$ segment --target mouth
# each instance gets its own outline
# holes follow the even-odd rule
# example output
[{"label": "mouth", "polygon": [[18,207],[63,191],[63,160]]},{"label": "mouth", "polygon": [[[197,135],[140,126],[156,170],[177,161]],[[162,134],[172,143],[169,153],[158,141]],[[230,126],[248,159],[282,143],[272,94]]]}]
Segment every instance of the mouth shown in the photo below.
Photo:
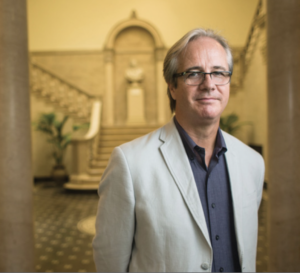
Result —
[{"label": "mouth", "polygon": [[206,98],[200,98],[200,100],[215,100],[215,98],[211,98],[210,97]]},{"label": "mouth", "polygon": [[200,101],[207,102],[217,100],[216,98],[210,97],[206,97],[202,98],[198,98],[195,100]]}]

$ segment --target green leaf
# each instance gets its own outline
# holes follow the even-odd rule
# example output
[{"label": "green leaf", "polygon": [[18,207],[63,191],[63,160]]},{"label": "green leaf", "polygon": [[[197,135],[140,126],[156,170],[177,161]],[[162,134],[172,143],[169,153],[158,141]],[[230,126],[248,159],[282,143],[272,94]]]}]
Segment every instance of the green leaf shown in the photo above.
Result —
[{"label": "green leaf", "polygon": [[86,123],[85,123],[81,125],[73,125],[73,131],[76,131],[80,129],[89,127],[90,123],[88,122]]},{"label": "green leaf", "polygon": [[228,125],[232,125],[233,123],[237,122],[239,118],[238,117],[236,114],[232,114],[228,116],[227,119],[227,123]]},{"label": "green leaf", "polygon": [[224,131],[230,134],[233,134],[241,128],[242,126],[246,125],[250,125],[253,123],[249,122],[245,122],[237,123],[239,118],[239,116],[233,113],[226,116],[222,116],[220,119],[220,128]]},{"label": "green leaf", "polygon": [[[50,143],[53,147],[54,151],[52,155],[56,162],[58,164],[62,163],[65,149],[71,142],[71,132],[67,133],[68,134],[63,134],[63,129],[69,117],[68,116],[64,116],[61,121],[56,119],[56,114],[52,112],[53,113],[45,113],[41,114],[37,121],[32,123],[32,124],[36,130],[48,135],[49,137],[46,142]],[[73,125],[72,131],[78,130],[84,127],[89,126],[89,122],[81,125]]]}]

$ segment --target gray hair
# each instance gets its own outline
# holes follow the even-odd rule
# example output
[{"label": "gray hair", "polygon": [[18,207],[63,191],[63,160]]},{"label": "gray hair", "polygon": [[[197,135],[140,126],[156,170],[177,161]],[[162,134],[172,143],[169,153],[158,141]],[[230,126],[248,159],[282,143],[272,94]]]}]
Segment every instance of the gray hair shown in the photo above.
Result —
[{"label": "gray hair", "polygon": [[[204,37],[208,37],[213,39],[217,41],[224,48],[227,55],[227,60],[230,72],[233,72],[233,59],[232,55],[231,50],[225,38],[217,34],[213,30],[207,29],[207,30],[199,28],[192,30],[185,35],[170,48],[164,60],[163,72],[165,80],[168,84],[172,84],[177,89],[177,79],[173,75],[177,73],[178,65],[178,58],[180,54],[187,46],[190,42],[199,38]],[[176,104],[176,100],[173,99],[170,92],[169,88],[168,86],[167,92],[170,102],[170,107],[172,112],[176,111],[175,110]]]}]

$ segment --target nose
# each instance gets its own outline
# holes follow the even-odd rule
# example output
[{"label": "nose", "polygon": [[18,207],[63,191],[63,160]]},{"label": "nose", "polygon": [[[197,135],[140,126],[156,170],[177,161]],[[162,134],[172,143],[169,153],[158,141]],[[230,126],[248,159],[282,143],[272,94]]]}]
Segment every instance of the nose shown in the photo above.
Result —
[{"label": "nose", "polygon": [[204,77],[203,82],[198,86],[202,89],[209,91],[214,89],[215,87],[215,85],[211,77],[211,74],[205,74]]}]

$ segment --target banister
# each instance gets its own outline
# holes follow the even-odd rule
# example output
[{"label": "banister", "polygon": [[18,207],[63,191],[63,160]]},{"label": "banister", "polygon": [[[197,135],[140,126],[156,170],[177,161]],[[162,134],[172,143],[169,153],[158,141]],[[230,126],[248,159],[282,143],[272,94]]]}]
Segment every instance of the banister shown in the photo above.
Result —
[{"label": "banister", "polygon": [[54,78],[58,80],[62,83],[67,85],[71,88],[76,90],[77,92],[86,96],[91,99],[95,99],[99,97],[92,95],[81,89],[75,86],[67,81],[56,75],[54,73],[47,70],[36,64],[32,63],[31,62],[32,67],[36,68],[49,75]]},{"label": "banister", "polygon": [[257,42],[264,28],[266,21],[266,14],[263,13],[263,1],[261,0],[258,3],[254,17],[252,21],[251,25],[246,42],[246,44],[240,56],[241,60],[241,83],[243,86],[243,82],[245,78],[245,76],[248,70],[249,65],[252,59],[252,56],[257,44]]},{"label": "banister", "polygon": [[82,137],[72,137],[72,140],[70,141],[78,142],[87,141],[93,139],[99,133],[101,120],[101,116],[102,102],[99,100],[95,100],[93,103],[90,120],[90,124],[88,132]]},{"label": "banister", "polygon": [[87,173],[88,168],[90,163],[93,158],[98,145],[98,138],[100,129],[101,115],[102,102],[99,100],[95,100],[92,107],[90,119],[90,125],[87,133],[82,137],[72,137],[71,141],[72,147],[72,171],[70,177],[70,182],[64,185],[65,188],[80,189],[80,185],[78,183],[84,178],[91,180],[92,179]]},{"label": "banister", "polygon": [[260,22],[260,14],[262,7],[262,0],[260,0],[256,9],[256,11],[251,25],[247,40],[246,44],[244,48],[244,55],[247,52],[251,42],[255,28],[258,22]]}]

